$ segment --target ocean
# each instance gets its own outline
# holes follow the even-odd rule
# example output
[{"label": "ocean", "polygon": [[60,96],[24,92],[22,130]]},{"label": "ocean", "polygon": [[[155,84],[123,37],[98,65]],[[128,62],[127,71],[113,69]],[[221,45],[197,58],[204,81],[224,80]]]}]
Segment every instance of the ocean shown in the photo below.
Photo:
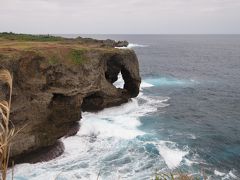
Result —
[{"label": "ocean", "polygon": [[[142,80],[141,91],[138,97],[133,99],[128,103],[118,107],[109,108],[97,113],[84,113],[81,122],[81,128],[77,135],[63,140],[66,149],[63,155],[51,161],[31,165],[27,164],[17,165],[14,170],[14,180],[44,180],[49,179],[64,180],[87,179],[94,180],[98,179],[107,180],[127,179],[132,180],[149,180],[157,172],[180,172],[190,174],[196,177],[206,175],[210,180],[229,179],[240,179],[240,35],[81,35],[83,36],[104,39],[126,40],[130,42],[129,48],[134,49],[139,59]],[[123,86],[123,81],[120,74],[119,79],[115,84],[118,88]],[[75,37],[78,35],[63,35],[69,37]]]}]

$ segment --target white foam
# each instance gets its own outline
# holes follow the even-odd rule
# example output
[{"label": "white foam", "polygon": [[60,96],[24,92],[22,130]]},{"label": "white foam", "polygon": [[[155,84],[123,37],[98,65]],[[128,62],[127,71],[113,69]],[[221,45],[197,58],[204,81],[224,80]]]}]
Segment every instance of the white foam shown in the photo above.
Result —
[{"label": "white foam", "polygon": [[[137,128],[142,125],[141,124],[139,117],[152,112],[156,111],[158,107],[164,107],[168,105],[162,102],[168,101],[168,98],[161,98],[157,99],[157,98],[146,97],[141,93],[137,99],[133,99],[129,102],[118,107],[107,108],[97,113],[83,113],[83,117],[81,121],[81,131],[79,131],[78,135],[85,136],[95,136],[104,138],[109,137],[121,138],[126,139],[132,139],[140,135],[144,135],[145,133]],[[142,99],[147,102],[139,106],[138,99]]]},{"label": "white foam", "polygon": [[123,49],[130,49],[136,47],[143,47],[141,48],[146,47],[150,47],[147,45],[143,45],[139,44],[129,43],[130,44],[126,47],[116,47],[114,48]]},{"label": "white foam", "polygon": [[234,172],[237,170],[234,169],[232,170],[231,170],[227,173],[223,173],[216,170],[214,172],[215,175],[223,177],[222,178],[222,180],[235,179],[240,179],[236,174],[235,176]]},{"label": "white foam", "polygon": [[[26,164],[16,165],[14,168],[14,179],[19,180],[29,180],[27,179],[36,180],[45,180],[47,176],[47,179],[55,179],[60,172],[61,174],[61,171],[51,171],[51,170],[46,173],[46,169],[44,168],[44,164],[46,163],[39,163],[35,164]],[[9,171],[8,177],[11,177],[11,173]],[[34,170],[37,169],[37,171]]]},{"label": "white foam", "polygon": [[148,45],[143,45],[139,44],[129,43],[128,48],[141,47],[148,47]]},{"label": "white foam", "polygon": [[224,176],[225,174],[225,173],[215,170],[214,169],[214,174],[217,176]]},{"label": "white foam", "polygon": [[[136,128],[141,125],[140,121],[137,119],[133,117],[126,115],[120,115],[116,113],[115,117],[110,117],[110,115],[105,112],[102,112],[104,113],[94,115],[85,113],[83,115],[81,130],[78,134],[79,135],[95,136],[103,138],[110,137],[115,137],[127,139],[131,139],[134,138],[139,135],[143,135],[145,133],[141,131]],[[124,108],[123,106],[123,110],[124,112]],[[113,113],[112,116],[114,116]],[[106,110],[109,111],[111,110]]]},{"label": "white foam", "polygon": [[118,88],[123,88],[124,84],[124,79],[123,81],[122,75],[120,72],[118,75],[118,80],[112,84],[114,85],[114,86]]},{"label": "white foam", "polygon": [[145,88],[149,88],[155,86],[151,84],[144,81],[142,83],[141,81],[140,90],[143,90]]},{"label": "white foam", "polygon": [[187,151],[183,151],[176,148],[175,149],[171,148],[168,147],[167,144],[168,143],[170,142],[162,141],[158,144],[158,146],[159,152],[168,167],[168,168],[173,169],[178,167],[182,161],[184,156],[185,156],[189,153]]},{"label": "white foam", "polygon": [[197,139],[196,135],[192,134],[188,134],[188,136],[189,138],[194,140]]},{"label": "white foam", "polygon": [[232,169],[229,173],[229,176],[234,179],[240,179],[233,173]]},{"label": "white foam", "polygon": [[[146,134],[139,128],[141,125],[140,117],[144,116],[157,110],[157,108],[167,106],[166,102],[169,98],[161,97],[155,97],[145,96],[141,91],[138,97],[118,107],[108,108],[96,113],[83,113],[83,118],[81,121],[81,129],[76,136],[70,137],[62,140],[65,146],[65,151],[63,155],[51,161],[42,163],[17,165],[14,173],[15,179],[24,180],[30,179],[37,180],[53,179],[59,180],[66,179],[86,179],[95,180],[100,170],[105,166],[108,168],[103,169],[104,175],[100,175],[99,179],[118,179],[119,176],[124,177],[132,177],[133,173],[131,169],[140,167],[145,165],[138,163],[140,157],[143,164],[151,163],[151,159],[141,154],[141,152],[134,152],[134,148],[127,151],[119,155],[118,153],[123,151],[123,149],[128,149],[128,143],[132,141],[136,141],[135,137]],[[142,88],[147,88],[152,86],[143,82]],[[118,82],[121,87],[123,81],[120,77]],[[123,161],[124,163],[116,164],[115,161]],[[125,164],[125,160],[125,159],[130,162]],[[136,153],[133,157],[132,153]]]},{"label": "white foam", "polygon": [[195,162],[196,164],[196,162],[190,160],[186,158],[183,160],[185,160],[185,164],[188,166],[192,166]]}]

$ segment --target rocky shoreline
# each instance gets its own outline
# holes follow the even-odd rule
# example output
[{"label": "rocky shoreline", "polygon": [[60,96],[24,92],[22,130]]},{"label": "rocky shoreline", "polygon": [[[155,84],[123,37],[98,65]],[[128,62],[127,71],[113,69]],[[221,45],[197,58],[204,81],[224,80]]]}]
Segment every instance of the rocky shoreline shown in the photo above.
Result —
[{"label": "rocky shoreline", "polygon": [[[81,118],[81,111],[86,111],[95,112],[103,109],[107,107],[117,106],[127,102],[132,98],[138,95],[141,81],[137,56],[132,49],[116,49],[115,46],[127,46],[128,42],[116,42],[111,40],[103,41],[83,38],[69,39],[59,39],[52,41],[28,40],[10,39],[0,35],[0,67],[7,69],[12,73],[14,81],[13,85],[12,106],[10,118],[16,129],[24,127],[16,137],[12,146],[11,157],[16,163],[27,162],[35,163],[36,162],[49,160],[58,156],[64,152],[64,146],[59,139],[63,137],[71,136],[76,134],[80,127],[79,122]],[[113,84],[118,78],[120,72],[125,83],[123,88],[116,88]],[[9,94],[1,93],[0,98],[5,99]],[[4,85],[0,85],[3,93],[4,91]]]}]

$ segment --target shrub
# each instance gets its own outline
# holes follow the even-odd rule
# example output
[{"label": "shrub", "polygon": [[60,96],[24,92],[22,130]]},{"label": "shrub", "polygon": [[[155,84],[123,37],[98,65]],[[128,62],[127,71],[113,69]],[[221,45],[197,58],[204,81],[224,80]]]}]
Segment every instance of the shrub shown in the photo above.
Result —
[{"label": "shrub", "polygon": [[58,62],[58,60],[56,56],[50,56],[49,61],[50,64],[53,65],[57,64]]},{"label": "shrub", "polygon": [[10,32],[11,33],[5,32],[1,33],[0,34],[0,38],[11,40],[26,41],[39,41],[43,42],[48,41],[60,41],[64,40],[64,38],[55,36],[47,35],[39,35],[23,34],[17,34]]},{"label": "shrub", "polygon": [[72,50],[70,53],[70,57],[72,61],[76,64],[80,64],[84,61],[84,57],[83,52],[82,50]]}]

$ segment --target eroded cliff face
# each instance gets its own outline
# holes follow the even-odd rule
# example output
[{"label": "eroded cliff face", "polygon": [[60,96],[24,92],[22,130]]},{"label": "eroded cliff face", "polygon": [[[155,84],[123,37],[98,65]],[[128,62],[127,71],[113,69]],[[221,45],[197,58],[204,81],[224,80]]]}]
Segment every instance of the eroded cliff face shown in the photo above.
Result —
[{"label": "eroded cliff face", "polygon": [[[14,81],[13,85],[12,106],[10,118],[17,129],[24,127],[16,137],[13,143],[11,155],[17,162],[25,162],[29,161],[34,162],[41,160],[47,160],[59,155],[63,152],[64,148],[62,144],[58,139],[65,136],[73,135],[79,130],[79,122],[81,118],[81,111],[98,111],[104,108],[119,105],[128,101],[129,99],[138,95],[141,81],[139,74],[139,67],[137,58],[133,50],[124,50],[109,48],[91,48],[81,49],[81,53],[71,53],[76,51],[76,47],[70,45],[66,46],[58,45],[60,46],[48,47],[42,46],[26,50],[7,48],[0,49],[0,66],[7,69],[12,73]],[[120,71],[122,75],[125,83],[123,89],[116,88],[113,84],[118,78]],[[50,155],[42,157],[40,152],[48,152]],[[1,94],[2,98],[8,94]],[[33,155],[39,154],[37,157]],[[8,54],[15,54],[10,56]]]}]

